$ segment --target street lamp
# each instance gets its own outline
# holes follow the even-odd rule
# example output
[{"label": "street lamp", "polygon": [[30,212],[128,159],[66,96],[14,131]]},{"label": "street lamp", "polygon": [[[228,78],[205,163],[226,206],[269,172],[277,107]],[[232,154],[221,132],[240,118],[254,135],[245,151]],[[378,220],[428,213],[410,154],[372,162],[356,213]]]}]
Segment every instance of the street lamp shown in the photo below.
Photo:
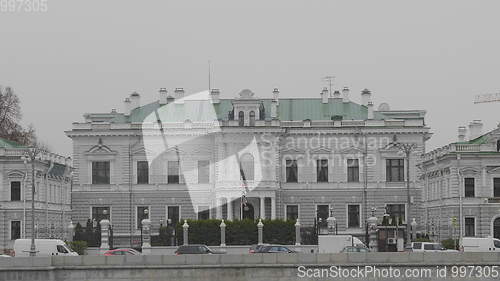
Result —
[{"label": "street lamp", "polygon": [[23,162],[31,161],[32,175],[31,181],[32,185],[31,191],[32,195],[31,199],[32,203],[31,210],[32,208],[31,217],[31,244],[29,254],[31,256],[36,256],[35,235],[35,197],[34,199],[35,193],[35,160],[40,159],[39,154],[43,151],[37,147],[32,147],[27,150],[22,158]]},{"label": "street lamp", "polygon": [[[401,151],[404,152],[406,157],[406,170],[407,174],[406,178],[407,198],[407,216],[409,217],[411,213],[411,206],[410,183],[410,168],[409,170],[410,162],[410,157],[412,152],[417,148],[417,144],[413,143],[401,143],[397,141],[396,135],[394,135],[393,142],[388,145],[396,147]],[[411,242],[410,223],[406,222],[406,246],[409,247],[411,246]]]}]

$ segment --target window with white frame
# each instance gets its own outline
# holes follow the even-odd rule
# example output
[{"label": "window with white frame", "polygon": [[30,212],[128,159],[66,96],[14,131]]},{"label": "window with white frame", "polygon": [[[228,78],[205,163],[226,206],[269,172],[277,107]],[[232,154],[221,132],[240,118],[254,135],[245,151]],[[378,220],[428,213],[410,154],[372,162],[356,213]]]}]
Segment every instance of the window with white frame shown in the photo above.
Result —
[{"label": "window with white frame", "polygon": [[13,220],[10,224],[10,239],[13,240],[20,239],[21,237],[21,221],[17,220]]},{"label": "window with white frame", "polygon": [[466,217],[464,218],[465,236],[468,237],[474,237],[475,235],[475,218],[473,217]]},{"label": "window with white frame", "polygon": [[405,204],[387,204],[386,207],[386,212],[395,223],[397,219],[397,224],[404,224],[406,219],[405,216]]},{"label": "window with white frame", "polygon": [[149,165],[148,161],[137,161],[137,184],[149,184]]},{"label": "window with white frame", "polygon": [[286,205],[286,219],[289,220],[297,220],[299,216],[299,206],[294,204],[295,205]]},{"label": "window with white frame", "polygon": [[10,181],[10,186],[11,194],[10,192],[11,200],[12,201],[20,201],[21,199],[21,182],[19,181],[12,181],[11,183]]},{"label": "window with white frame", "polygon": [[403,182],[404,180],[404,159],[386,159],[386,181],[389,182]]},{"label": "window with white frame", "polygon": [[348,204],[347,208],[348,220],[347,218],[348,223],[347,227],[350,228],[359,228],[360,226],[360,205],[358,204]]},{"label": "window with white frame", "polygon": [[171,222],[174,226],[175,225],[180,222],[180,206],[167,206],[167,220],[170,220],[170,224]]},{"label": "window with white frame", "polygon": [[464,178],[464,197],[474,197],[475,195],[475,178],[468,177],[470,178]]},{"label": "window with white frame", "polygon": [[326,159],[318,159],[317,162],[317,182],[328,182],[328,160]]},{"label": "window with white frame", "polygon": [[359,182],[359,159],[347,159],[347,181],[350,182]]},{"label": "window with white frame", "polygon": [[92,161],[92,184],[110,184],[110,162],[108,161]]},{"label": "window with white frame", "polygon": [[285,161],[286,169],[286,182],[289,183],[297,183],[298,181],[298,171],[297,160],[287,160]]},{"label": "window with white frame", "polygon": [[169,161],[167,162],[168,168],[168,184],[177,184],[179,183],[180,175],[180,168],[179,161]]},{"label": "window with white frame", "polygon": [[198,183],[209,183],[209,179],[210,161],[208,160],[201,160],[199,161],[198,162]]},{"label": "window with white frame", "polygon": [[500,197],[500,178],[494,178],[493,181],[493,196],[496,197]]}]

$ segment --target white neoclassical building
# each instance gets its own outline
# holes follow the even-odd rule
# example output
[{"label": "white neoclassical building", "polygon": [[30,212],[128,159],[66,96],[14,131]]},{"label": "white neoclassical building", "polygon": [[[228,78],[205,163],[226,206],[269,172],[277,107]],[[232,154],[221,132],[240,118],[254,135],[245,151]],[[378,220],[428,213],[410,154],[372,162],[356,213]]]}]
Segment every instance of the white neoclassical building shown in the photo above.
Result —
[{"label": "white neoclassical building", "polygon": [[[8,251],[12,250],[15,239],[24,238],[31,238],[32,232],[31,224],[32,182],[32,162],[26,161],[25,156],[29,148],[7,140],[0,138],[0,237],[1,249]],[[35,173],[35,228],[34,233],[36,238],[55,238],[66,239],[67,227],[70,223],[71,179],[71,159],[52,153],[44,152],[39,154],[34,163]]]},{"label": "white neoclassical building", "polygon": [[438,240],[461,236],[472,237],[483,237],[492,236],[500,239],[500,127],[487,133],[482,133],[483,123],[479,120],[470,121],[469,127],[458,127],[458,141],[424,154],[420,166],[421,172],[421,182],[423,194],[424,221],[427,231],[433,239]]},{"label": "white neoclassical building", "polygon": [[[141,103],[142,96],[135,92],[125,99],[123,111],[117,112],[84,114],[84,121],[73,123],[73,128],[65,133],[73,140],[74,174],[72,220],[84,224],[88,219],[99,220],[106,217],[112,222],[116,244],[137,244],[140,233],[140,221],[147,216],[153,221],[153,232],[169,220],[219,218],[230,220],[245,218],[298,219],[304,226],[312,226],[315,221],[324,222],[331,208],[336,219],[339,233],[363,235],[365,222],[373,207],[380,218],[386,210],[392,215],[403,218],[404,223],[413,218],[419,219],[421,200],[416,164],[417,156],[425,152],[424,145],[430,136],[423,110],[391,110],[387,104],[381,104],[376,109],[371,100],[372,93],[366,89],[359,94],[360,102],[356,103],[348,88],[330,93],[325,89],[314,98],[282,98],[277,88],[267,98],[259,97],[249,90],[243,90],[234,99],[221,99],[219,90],[189,95],[180,87],[171,93],[161,88],[154,102]],[[410,160],[411,210],[409,215],[405,183],[406,175],[404,155],[390,143],[395,139],[399,142],[415,143],[416,147]]]}]

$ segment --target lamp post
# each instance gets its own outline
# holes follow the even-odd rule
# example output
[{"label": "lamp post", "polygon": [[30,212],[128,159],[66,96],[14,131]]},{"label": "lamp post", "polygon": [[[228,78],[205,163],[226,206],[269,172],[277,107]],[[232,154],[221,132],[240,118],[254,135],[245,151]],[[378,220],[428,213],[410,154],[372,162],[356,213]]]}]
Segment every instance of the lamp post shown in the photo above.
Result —
[{"label": "lamp post", "polygon": [[[405,154],[406,158],[406,177],[407,199],[407,216],[409,219],[411,212],[411,205],[410,182],[410,168],[409,170],[410,162],[410,158],[411,154],[418,146],[414,143],[401,143],[397,141],[396,135],[394,135],[393,142],[388,145],[396,147]],[[411,246],[411,227],[410,223],[406,222],[406,246],[409,247]]]},{"label": "lamp post", "polygon": [[35,160],[39,159],[39,154],[43,151],[37,147],[32,147],[27,150],[22,158],[25,162],[30,160],[31,164],[31,186],[32,184],[31,192],[32,198],[31,211],[31,244],[29,254],[31,256],[36,256],[35,235],[35,197],[34,199],[35,193]]}]

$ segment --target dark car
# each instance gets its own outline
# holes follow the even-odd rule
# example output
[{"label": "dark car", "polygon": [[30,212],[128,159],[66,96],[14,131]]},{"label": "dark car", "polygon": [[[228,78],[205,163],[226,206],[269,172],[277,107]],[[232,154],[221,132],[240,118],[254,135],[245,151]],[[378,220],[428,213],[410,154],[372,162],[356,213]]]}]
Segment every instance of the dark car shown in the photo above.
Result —
[{"label": "dark car", "polygon": [[213,250],[208,247],[209,246],[203,245],[183,245],[178,248],[175,252],[176,255],[187,254],[223,254],[226,252]]},{"label": "dark car", "polygon": [[258,253],[261,248],[265,246],[269,246],[269,244],[262,244],[260,245],[252,245],[249,250],[249,253]]},{"label": "dark car", "polygon": [[284,246],[280,245],[266,245],[261,247],[260,247],[258,251],[255,253],[296,253],[296,251],[290,249]]},{"label": "dark car", "polygon": [[122,248],[124,249],[119,249],[109,250],[105,252],[104,253],[105,256],[109,256],[124,255],[142,255],[141,253],[133,249],[129,248]]},{"label": "dark car", "polygon": [[369,249],[365,247],[353,246],[347,246],[340,252],[345,253],[361,253],[370,252],[370,250]]}]

